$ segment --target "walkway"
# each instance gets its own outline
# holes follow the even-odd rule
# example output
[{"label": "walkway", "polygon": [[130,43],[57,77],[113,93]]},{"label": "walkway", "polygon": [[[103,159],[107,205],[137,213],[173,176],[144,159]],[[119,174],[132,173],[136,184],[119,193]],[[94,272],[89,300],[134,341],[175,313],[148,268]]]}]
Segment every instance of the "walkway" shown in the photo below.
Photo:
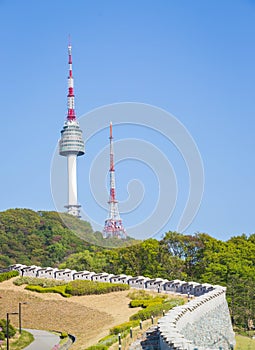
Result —
[{"label": "walkway", "polygon": [[27,331],[32,334],[33,334],[35,340],[27,347],[23,350],[51,350],[54,346],[54,345],[58,344],[60,340],[59,336],[56,335],[46,331],[40,330],[28,329],[24,329]]}]

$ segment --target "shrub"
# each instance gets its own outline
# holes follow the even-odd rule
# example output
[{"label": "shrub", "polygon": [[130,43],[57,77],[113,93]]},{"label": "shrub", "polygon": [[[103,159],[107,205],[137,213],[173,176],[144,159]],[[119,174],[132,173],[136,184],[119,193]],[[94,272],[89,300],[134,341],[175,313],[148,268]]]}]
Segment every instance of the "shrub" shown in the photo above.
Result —
[{"label": "shrub", "polygon": [[128,297],[132,300],[146,300],[153,299],[153,296],[144,290],[137,290],[130,292],[128,295]]},{"label": "shrub", "polygon": [[18,271],[8,271],[10,272],[5,272],[0,274],[0,282],[2,282],[6,280],[10,279],[19,275]]},{"label": "shrub", "polygon": [[146,308],[147,307],[153,304],[159,304],[163,303],[166,297],[164,296],[160,297],[156,297],[152,299],[148,299],[142,300],[144,299],[138,300],[131,300],[130,304],[129,304],[131,308],[140,307]]},{"label": "shrub", "polygon": [[[6,338],[7,334],[7,326],[6,328],[7,323],[5,319],[1,319],[0,322],[0,327],[2,330],[1,332],[3,333],[5,338]],[[9,332],[9,336],[10,338],[14,336],[16,333],[16,331],[14,327],[9,323],[9,327],[8,328]]]},{"label": "shrub", "polygon": [[118,341],[118,335],[113,334],[113,335],[111,334],[99,340],[98,345],[103,345],[108,347],[106,348],[110,347],[110,346]]},{"label": "shrub", "polygon": [[135,327],[139,325],[139,320],[134,320],[132,321],[126,322],[116,326],[110,329],[110,334],[113,334],[118,335],[118,334],[130,329],[131,327]]},{"label": "shrub", "polygon": [[87,350],[107,350],[108,348],[109,347],[101,344],[96,344],[98,345],[91,346],[88,348],[85,349]]},{"label": "shrub", "polygon": [[68,333],[66,332],[62,332],[60,336],[61,339],[67,338],[68,337]]},{"label": "shrub", "polygon": [[156,301],[154,302],[148,303],[144,303],[142,307],[143,307],[143,309],[157,305],[162,305],[162,302]]},{"label": "shrub", "polygon": [[135,314],[130,317],[130,321],[135,320],[144,320],[148,319],[152,316],[158,316],[162,315],[163,311],[163,310],[167,311],[176,306],[184,303],[183,299],[175,299],[175,300],[163,302],[165,303],[160,303],[153,304],[139,311]]},{"label": "shrub", "polygon": [[106,282],[99,282],[80,280],[76,280],[68,283],[66,287],[66,293],[68,293],[72,295],[80,295],[99,294],[103,294],[112,292],[117,291],[121,291],[129,289],[128,285],[119,284],[115,284]]},{"label": "shrub", "polygon": [[72,281],[68,283],[61,281],[54,281],[58,283],[52,283],[52,280],[44,279],[40,279],[28,277],[23,277],[18,280],[16,284],[19,285],[23,284],[27,284],[25,289],[42,293],[58,293],[65,297],[69,297],[72,295],[81,295],[98,294],[102,294],[129,289],[129,285],[116,284],[105,282],[104,283],[100,282],[87,281],[83,280],[78,280]]},{"label": "shrub", "polygon": [[129,304],[130,307],[133,308],[139,307],[143,307],[143,305],[145,301],[146,300],[140,299],[142,300],[131,300]]},{"label": "shrub", "polygon": [[20,285],[26,284],[31,285],[45,287],[53,287],[58,286],[65,285],[68,283],[65,281],[57,280],[53,279],[41,278],[32,277],[24,276],[26,277],[21,277],[17,279],[13,282],[14,284],[19,286]]},{"label": "shrub", "polygon": [[161,306],[163,305],[162,304],[159,304],[151,306],[139,311],[135,314],[130,317],[130,320],[143,320],[141,321],[148,319],[152,316],[157,316],[161,314],[165,308]]},{"label": "shrub", "polygon": [[18,286],[25,284],[29,284],[28,283],[27,281],[28,277],[19,277],[19,278],[13,281],[13,285],[14,284]]},{"label": "shrub", "polygon": [[41,293],[57,293],[63,296],[64,297],[70,297],[71,295],[67,293],[66,292],[66,287],[65,285],[61,286],[49,287],[44,287],[46,288],[36,285],[28,285],[24,288],[27,290],[33,291]]}]

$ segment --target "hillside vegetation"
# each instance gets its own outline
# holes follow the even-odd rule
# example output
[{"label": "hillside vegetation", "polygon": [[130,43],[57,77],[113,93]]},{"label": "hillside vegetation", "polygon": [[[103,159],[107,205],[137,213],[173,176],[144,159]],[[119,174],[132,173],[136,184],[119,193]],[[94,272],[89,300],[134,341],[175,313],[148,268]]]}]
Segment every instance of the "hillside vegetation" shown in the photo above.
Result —
[{"label": "hillside vegetation", "polygon": [[168,232],[162,240],[149,239],[133,246],[111,250],[105,250],[98,252],[85,251],[71,255],[60,267],[67,267],[79,270],[98,268],[98,271],[104,271],[115,274],[125,273],[135,276],[142,275],[148,277],[159,277],[169,279],[179,279],[204,283],[217,284],[227,287],[227,296],[233,324],[237,328],[245,329],[252,328],[255,323],[255,300],[254,296],[255,284],[255,233],[249,237],[245,235],[234,237],[225,242],[213,238],[206,234],[184,235],[173,232]]},{"label": "hillside vegetation", "polygon": [[41,211],[37,212],[27,209],[10,209],[0,213],[0,267],[4,267],[16,263],[20,263],[28,265],[52,266],[56,266],[67,258],[70,254],[81,252],[86,248],[91,251],[98,250],[100,246],[119,246],[125,244],[130,244],[133,240],[123,241],[116,239],[105,240],[100,232],[93,232],[90,223],[78,219],[67,214],[60,214],[53,212]]},{"label": "hillside vegetation", "polygon": [[255,284],[255,233],[249,236],[243,235],[233,237],[225,242],[203,233],[192,235],[184,235],[174,232],[168,232],[161,241],[150,239],[125,247],[120,247],[113,249],[98,247],[102,244],[124,244],[119,240],[103,240],[101,233],[94,233],[89,223],[78,220],[66,214],[61,214],[69,218],[68,227],[74,227],[74,231],[70,230],[62,221],[58,213],[52,212],[36,212],[25,209],[11,209],[0,213],[0,266],[4,267],[14,263],[35,264],[42,266],[57,266],[63,268],[67,267],[73,269],[100,272],[104,271],[115,274],[125,273],[135,276],[160,277],[170,279],[179,279],[227,286],[227,297],[234,326],[244,329],[252,328],[255,323],[255,300],[254,296]]}]

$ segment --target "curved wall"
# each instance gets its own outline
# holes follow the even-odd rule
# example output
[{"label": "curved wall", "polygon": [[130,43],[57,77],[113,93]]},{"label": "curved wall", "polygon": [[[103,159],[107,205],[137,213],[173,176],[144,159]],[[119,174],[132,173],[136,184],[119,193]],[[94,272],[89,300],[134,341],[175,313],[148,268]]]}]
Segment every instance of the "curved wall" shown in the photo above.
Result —
[{"label": "curved wall", "polygon": [[197,297],[186,304],[182,306],[176,307],[171,310],[162,318],[158,321],[160,336],[160,349],[165,350],[196,350],[207,350],[211,349],[218,350],[222,350],[233,349],[235,344],[235,338],[231,323],[229,311],[225,295],[226,289],[219,286],[215,286],[214,290],[201,296]]}]

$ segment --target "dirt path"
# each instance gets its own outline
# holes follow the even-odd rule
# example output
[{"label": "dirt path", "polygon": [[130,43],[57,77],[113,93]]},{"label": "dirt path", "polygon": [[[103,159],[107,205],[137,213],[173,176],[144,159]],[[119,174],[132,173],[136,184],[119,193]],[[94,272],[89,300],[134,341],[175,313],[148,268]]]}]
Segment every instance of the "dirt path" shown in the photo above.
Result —
[{"label": "dirt path", "polygon": [[[128,320],[131,315],[137,312],[137,309],[132,309],[128,308],[129,298],[127,298],[128,291],[109,293],[111,294],[64,298],[57,294],[38,294],[30,291],[24,290],[24,286],[15,286],[12,280],[0,283],[0,318],[5,318],[7,312],[18,312],[18,302],[27,302],[27,305],[22,305],[22,327],[46,330],[66,331],[76,336],[77,340],[72,349],[75,350],[83,350],[87,347],[95,343],[101,338],[108,334],[109,328]],[[18,327],[18,315],[11,315],[11,323]]]}]

